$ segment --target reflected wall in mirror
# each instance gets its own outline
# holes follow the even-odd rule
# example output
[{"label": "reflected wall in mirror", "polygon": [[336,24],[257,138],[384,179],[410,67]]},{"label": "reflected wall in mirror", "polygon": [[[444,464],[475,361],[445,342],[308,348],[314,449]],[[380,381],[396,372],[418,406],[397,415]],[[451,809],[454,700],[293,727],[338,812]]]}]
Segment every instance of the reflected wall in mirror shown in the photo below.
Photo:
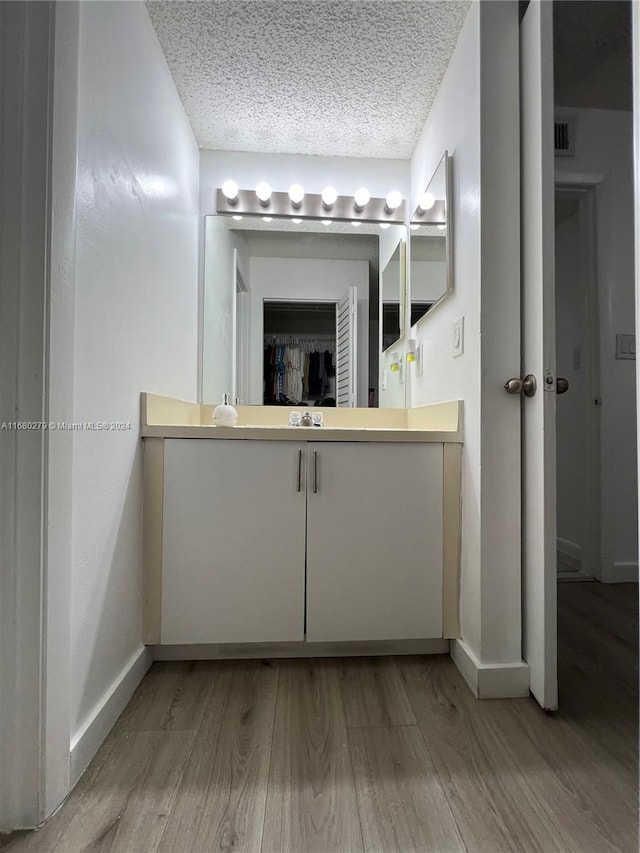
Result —
[{"label": "reflected wall in mirror", "polygon": [[452,252],[452,224],[450,212],[451,184],[451,159],[446,151],[435,172],[420,198],[411,219],[410,230],[410,272],[409,279],[411,306],[410,326],[414,326],[453,289]]},{"label": "reflected wall in mirror", "polygon": [[381,266],[380,307],[382,350],[383,352],[398,343],[405,333],[404,320],[406,295],[405,276],[406,257],[405,253],[406,245],[405,241],[406,231],[405,226],[396,225],[386,230],[380,239],[380,262]]},{"label": "reflected wall in mirror", "polygon": [[356,230],[348,223],[294,222],[285,219],[266,222],[259,217],[206,216],[205,221],[205,256],[202,335],[202,400],[207,403],[219,402],[223,393],[230,392],[239,403],[253,405],[334,405],[377,405],[379,343],[377,334],[369,335],[370,327],[378,330],[379,235],[383,233],[377,224],[363,224]]}]

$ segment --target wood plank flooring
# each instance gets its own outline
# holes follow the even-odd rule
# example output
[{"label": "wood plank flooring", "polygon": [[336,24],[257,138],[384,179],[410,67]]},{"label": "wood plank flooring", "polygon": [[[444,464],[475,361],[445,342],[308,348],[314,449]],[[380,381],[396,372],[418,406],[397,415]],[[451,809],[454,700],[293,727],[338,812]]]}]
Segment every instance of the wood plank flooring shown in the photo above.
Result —
[{"label": "wood plank flooring", "polygon": [[604,585],[580,582],[559,585],[559,712],[545,715],[532,699],[476,701],[448,656],[260,661],[155,663],[83,778],[60,811],[41,830],[0,837],[1,853],[325,853],[605,853],[635,853],[638,849],[638,625],[636,584]]}]

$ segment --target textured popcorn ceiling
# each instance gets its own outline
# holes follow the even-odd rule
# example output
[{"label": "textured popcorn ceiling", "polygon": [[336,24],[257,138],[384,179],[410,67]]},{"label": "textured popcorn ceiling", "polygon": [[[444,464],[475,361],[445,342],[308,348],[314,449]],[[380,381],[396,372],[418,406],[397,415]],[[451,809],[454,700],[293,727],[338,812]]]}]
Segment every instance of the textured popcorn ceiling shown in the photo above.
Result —
[{"label": "textured popcorn ceiling", "polygon": [[470,4],[469,0],[214,0],[210,2],[177,2],[173,0],[148,0],[147,7],[198,142],[201,148],[330,156],[378,157],[406,159],[411,156],[458,38]]}]

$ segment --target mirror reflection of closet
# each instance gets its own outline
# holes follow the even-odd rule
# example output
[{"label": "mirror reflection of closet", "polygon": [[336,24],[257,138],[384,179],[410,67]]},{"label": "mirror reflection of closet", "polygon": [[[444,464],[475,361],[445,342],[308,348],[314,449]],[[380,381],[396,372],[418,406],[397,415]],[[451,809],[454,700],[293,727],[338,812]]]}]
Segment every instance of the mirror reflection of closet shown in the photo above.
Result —
[{"label": "mirror reflection of closet", "polygon": [[334,406],[336,402],[336,302],[282,301],[265,300],[263,309],[264,319],[264,405],[299,405]]},{"label": "mirror reflection of closet", "polygon": [[453,281],[451,257],[452,225],[450,214],[451,178],[451,159],[446,151],[425,189],[411,218],[410,231],[410,281],[411,309],[410,326],[415,326],[436,305],[453,290]]}]

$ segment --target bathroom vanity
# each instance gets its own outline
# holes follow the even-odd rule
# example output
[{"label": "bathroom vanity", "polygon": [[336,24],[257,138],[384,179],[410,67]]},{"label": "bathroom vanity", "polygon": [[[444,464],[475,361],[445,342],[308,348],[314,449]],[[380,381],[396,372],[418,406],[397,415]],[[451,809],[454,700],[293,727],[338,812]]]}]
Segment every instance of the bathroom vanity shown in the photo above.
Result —
[{"label": "bathroom vanity", "polygon": [[143,394],[142,407],[145,477],[144,512],[144,640],[171,656],[226,656],[260,648],[286,654],[348,650],[374,643],[383,652],[386,642],[419,650],[421,641],[445,640],[457,636],[460,506],[461,403],[455,402],[409,410],[324,409],[325,427],[287,427],[288,408],[240,407],[238,426],[222,428],[211,425],[211,408]]}]

